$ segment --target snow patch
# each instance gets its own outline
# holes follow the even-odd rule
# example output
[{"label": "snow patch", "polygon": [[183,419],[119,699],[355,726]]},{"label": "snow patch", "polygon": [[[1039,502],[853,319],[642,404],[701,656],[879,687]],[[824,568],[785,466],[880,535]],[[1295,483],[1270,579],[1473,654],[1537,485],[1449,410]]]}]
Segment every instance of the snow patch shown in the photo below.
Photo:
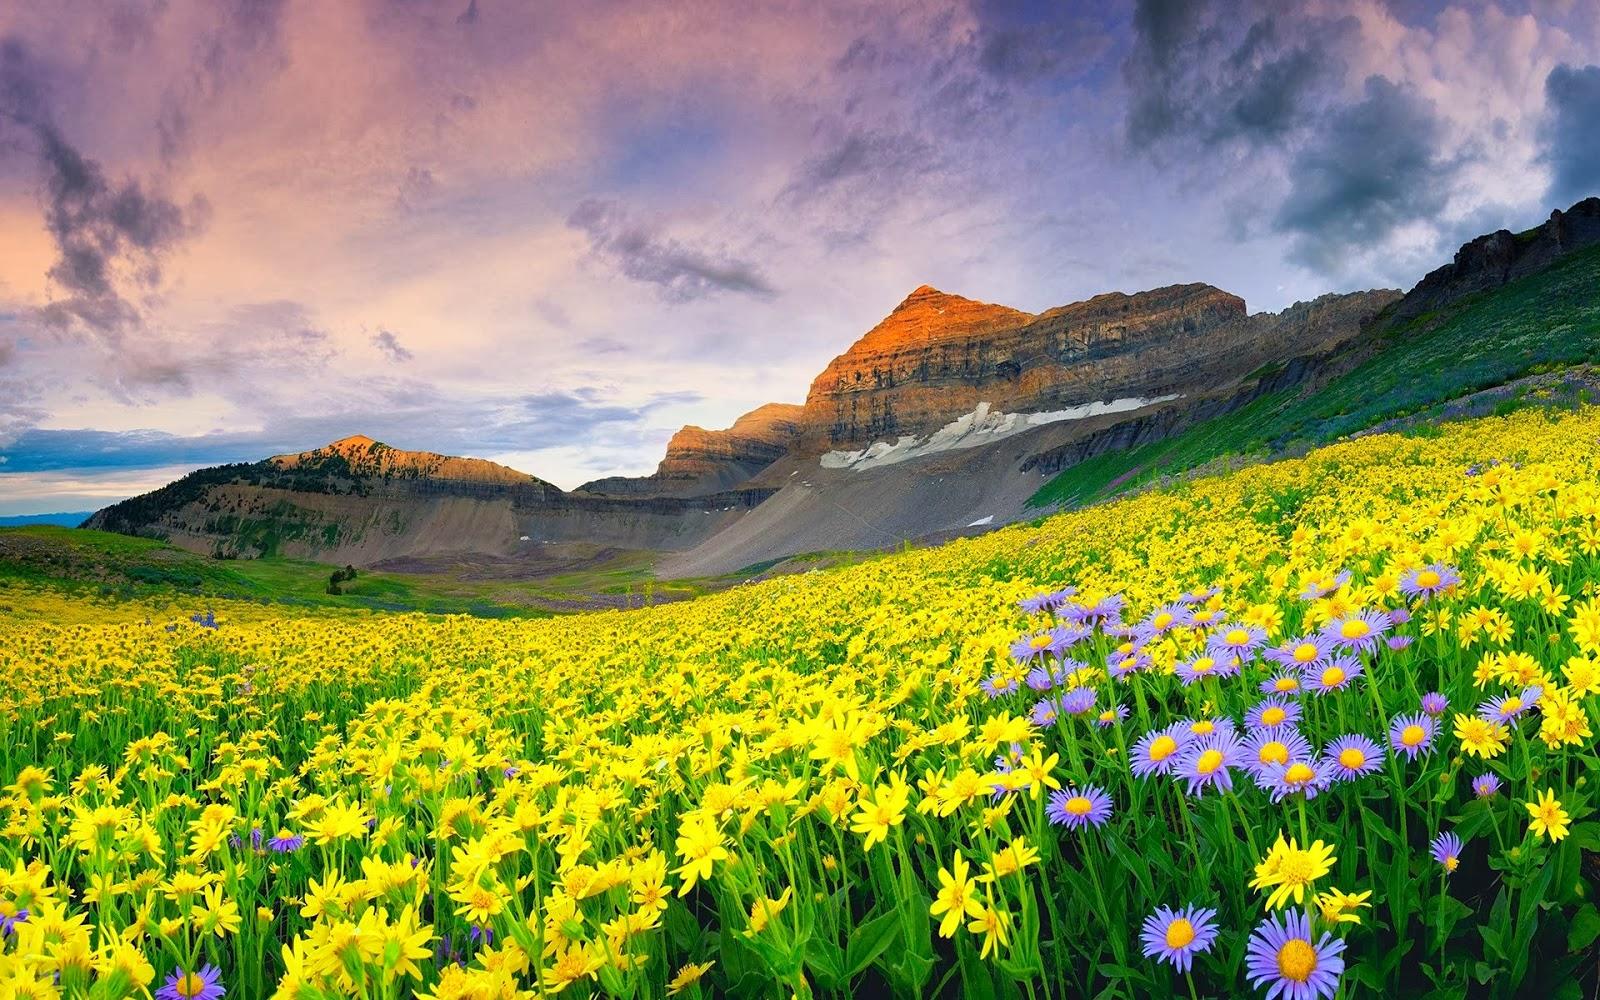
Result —
[{"label": "snow patch", "polygon": [[1180,398],[1179,393],[1150,398],[1130,397],[1106,401],[1096,401],[1060,410],[1031,413],[1008,413],[991,411],[987,402],[979,403],[975,410],[954,420],[927,437],[903,436],[894,442],[880,441],[858,451],[830,451],[821,457],[822,468],[864,470],[897,463],[926,455],[986,445],[1042,425],[1134,410]]},{"label": "snow patch", "polygon": [[975,527],[991,525],[994,521],[994,515],[991,514],[976,520],[968,523],[966,527]]}]

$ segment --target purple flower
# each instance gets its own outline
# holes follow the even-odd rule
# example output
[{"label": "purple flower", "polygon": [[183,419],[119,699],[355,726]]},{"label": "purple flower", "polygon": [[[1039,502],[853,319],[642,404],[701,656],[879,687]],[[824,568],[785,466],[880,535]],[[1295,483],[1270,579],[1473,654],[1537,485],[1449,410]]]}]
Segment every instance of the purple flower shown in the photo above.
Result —
[{"label": "purple flower", "polygon": [[1353,678],[1361,674],[1363,668],[1359,660],[1347,654],[1339,654],[1322,664],[1312,666],[1306,669],[1303,675],[1306,688],[1319,695],[1324,695],[1330,692],[1344,689]]},{"label": "purple flower", "polygon": [[1176,627],[1184,627],[1190,621],[1189,610],[1180,604],[1168,604],[1157,608],[1140,625],[1151,637],[1158,637]]},{"label": "purple flower", "polygon": [[12,908],[15,904],[8,901],[0,905],[0,937],[8,936],[14,933],[17,924],[24,923],[29,919],[30,911],[25,908]]},{"label": "purple flower", "polygon": [[1013,641],[1010,647],[1010,654],[1017,662],[1026,664],[1051,655],[1057,655],[1064,647],[1064,637],[1061,629],[1052,629],[1044,631],[1026,634]]},{"label": "purple flower", "polygon": [[1323,634],[1338,646],[1349,650],[1365,652],[1373,649],[1383,634],[1392,628],[1392,621],[1382,611],[1362,610],[1330,622],[1324,627]]},{"label": "purple flower", "polygon": [[1193,738],[1186,728],[1178,724],[1159,730],[1155,730],[1147,733],[1137,741],[1131,751],[1131,772],[1140,777],[1169,774],[1178,762],[1183,746]]},{"label": "purple flower", "polygon": [[1393,625],[1397,627],[1410,621],[1412,616],[1409,610],[1404,606],[1384,610],[1384,614],[1388,616]]},{"label": "purple flower", "polygon": [[305,838],[301,835],[294,834],[287,830],[280,830],[278,834],[267,842],[269,848],[275,853],[290,853],[298,850],[303,846]]},{"label": "purple flower", "polygon": [[1455,833],[1448,832],[1440,834],[1430,842],[1430,854],[1444,869],[1447,874],[1455,872],[1459,865],[1459,860],[1464,844]]},{"label": "purple flower", "polygon": [[1281,669],[1268,678],[1260,682],[1259,689],[1264,694],[1286,695],[1298,693],[1302,690],[1303,684],[1300,674],[1294,670]]},{"label": "purple flower", "polygon": [[1257,784],[1268,792],[1275,803],[1295,794],[1302,794],[1307,801],[1313,799],[1333,782],[1334,774],[1333,767],[1325,761],[1301,760],[1284,765],[1264,767],[1257,777]]},{"label": "purple flower", "polygon": [[1237,671],[1237,666],[1230,668],[1224,661],[1212,656],[1209,650],[1198,654],[1191,659],[1177,663],[1174,670],[1183,685],[1187,686],[1203,680],[1208,677],[1221,677]]},{"label": "purple flower", "polygon": [[1083,715],[1092,710],[1096,700],[1096,691],[1092,688],[1080,687],[1069,690],[1061,696],[1060,702],[1062,711],[1067,714],[1075,716]]},{"label": "purple flower", "polygon": [[1190,907],[1175,910],[1162,906],[1144,921],[1141,933],[1144,956],[1167,962],[1180,972],[1187,973],[1191,967],[1193,954],[1209,951],[1217,935],[1215,909]]},{"label": "purple flower", "polygon": [[1238,624],[1223,624],[1215,629],[1208,640],[1208,646],[1219,659],[1234,657],[1243,659],[1264,645],[1266,641],[1266,632],[1258,626]]},{"label": "purple flower", "polygon": [[1220,587],[1213,586],[1204,590],[1183,593],[1178,599],[1178,603],[1185,605],[1194,605],[1207,601],[1220,592]]},{"label": "purple flower", "polygon": [[1501,779],[1495,773],[1489,772],[1478,776],[1472,781],[1471,786],[1476,797],[1481,798],[1489,798],[1498,794],[1502,785]]},{"label": "purple flower", "polygon": [[1219,729],[1211,734],[1192,741],[1185,748],[1172,773],[1186,781],[1188,795],[1199,796],[1212,786],[1224,792],[1232,789],[1231,768],[1243,765],[1243,749],[1236,736],[1229,730]]},{"label": "purple flower", "polygon": [[1388,637],[1385,641],[1388,648],[1392,651],[1399,651],[1409,647],[1414,641],[1414,637],[1407,635],[1394,635]]},{"label": "purple flower", "polygon": [[1543,693],[1542,686],[1534,685],[1526,688],[1518,694],[1508,694],[1500,698],[1487,700],[1478,706],[1478,715],[1486,721],[1502,723],[1509,722],[1518,718],[1537,704]]},{"label": "purple flower", "polygon": [[1286,767],[1293,763],[1309,761],[1312,754],[1310,745],[1304,737],[1292,728],[1281,728],[1274,730],[1263,730],[1252,735],[1245,744],[1245,767],[1252,772],[1258,783],[1264,785],[1268,772],[1275,767]]},{"label": "purple flower", "polygon": [[1324,749],[1324,759],[1329,764],[1334,780],[1351,780],[1376,771],[1383,765],[1383,751],[1379,745],[1364,735],[1356,734],[1347,734],[1335,740]]},{"label": "purple flower", "polygon": [[1313,940],[1307,915],[1298,911],[1269,917],[1255,929],[1248,943],[1248,976],[1253,984],[1267,989],[1266,1000],[1282,997],[1286,1000],[1324,1000],[1337,992],[1344,965],[1345,942],[1326,932],[1317,940]]},{"label": "purple flower", "polygon": [[1405,573],[1399,583],[1400,591],[1410,597],[1425,600],[1460,584],[1461,580],[1458,572],[1444,563],[1434,563]]},{"label": "purple flower", "polygon": [[1018,690],[1019,684],[1015,678],[997,674],[980,682],[980,688],[989,700],[994,700]]},{"label": "purple flower", "polygon": [[1296,725],[1301,716],[1301,708],[1298,703],[1275,697],[1259,702],[1246,716],[1246,728],[1257,730],[1270,729]]},{"label": "purple flower", "polygon": [[1128,707],[1119,703],[1107,708],[1099,713],[1095,720],[1095,724],[1102,728],[1107,728],[1126,719],[1129,713]]},{"label": "purple flower", "polygon": [[1420,704],[1421,710],[1430,716],[1438,717],[1442,715],[1448,710],[1449,702],[1445,696],[1438,692],[1430,692],[1421,697]]},{"label": "purple flower", "polygon": [[1076,830],[1088,825],[1098,827],[1104,825],[1112,815],[1112,800],[1104,791],[1093,786],[1084,786],[1082,790],[1072,787],[1058,790],[1051,794],[1047,814],[1049,822]]},{"label": "purple flower", "polygon": [[216,966],[208,964],[196,972],[185,972],[175,969],[169,976],[165,985],[156,992],[155,997],[159,1000],[219,1000],[226,995],[226,989],[219,983],[220,971]]},{"label": "purple flower", "polygon": [[1043,593],[1019,601],[1019,607],[1025,613],[1052,612],[1066,603],[1077,591],[1075,587],[1068,586],[1060,590]]},{"label": "purple flower", "polygon": [[1415,760],[1417,756],[1429,752],[1436,733],[1437,723],[1432,716],[1424,714],[1399,715],[1392,722],[1389,732],[1389,744],[1396,752],[1404,755],[1410,760]]},{"label": "purple flower", "polygon": [[1341,570],[1330,580],[1313,580],[1307,583],[1305,587],[1298,596],[1302,601],[1312,601],[1333,593],[1350,582],[1351,574],[1350,570]]},{"label": "purple flower", "polygon": [[1265,657],[1284,666],[1303,671],[1316,664],[1326,661],[1333,653],[1333,643],[1325,635],[1313,634],[1287,641],[1283,644],[1268,650],[1264,653]]},{"label": "purple flower", "polygon": [[1050,728],[1055,724],[1058,718],[1058,704],[1055,699],[1045,698],[1035,703],[1030,712],[1030,718],[1034,725],[1040,728]]}]

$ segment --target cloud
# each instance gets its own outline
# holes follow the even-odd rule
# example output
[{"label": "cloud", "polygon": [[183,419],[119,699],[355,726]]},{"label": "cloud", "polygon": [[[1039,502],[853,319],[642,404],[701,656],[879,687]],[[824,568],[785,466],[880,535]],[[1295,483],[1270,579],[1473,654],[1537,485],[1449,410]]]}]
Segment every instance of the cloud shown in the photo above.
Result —
[{"label": "cloud", "polygon": [[456,21],[457,25],[471,25],[477,23],[480,17],[480,13],[478,5],[478,0],[469,0],[468,6],[457,16]]},{"label": "cloud", "polygon": [[635,220],[614,200],[586,199],[568,216],[567,225],[587,234],[592,254],[614,266],[630,279],[659,286],[662,296],[673,301],[687,301],[725,292],[768,299],[777,293],[756,265],[708,248],[696,247],[661,233],[657,227]]},{"label": "cloud", "polygon": [[403,363],[412,360],[414,356],[412,352],[403,346],[393,332],[381,328],[372,338],[372,342],[392,363]]},{"label": "cloud", "polygon": [[1078,75],[1111,46],[1110,35],[1073,5],[1045,0],[974,0],[972,6],[976,24],[974,35],[977,65],[990,75],[1008,80],[1028,81]]},{"label": "cloud", "polygon": [[1581,67],[1564,64],[1555,67],[1545,80],[1547,117],[1539,132],[1545,146],[1543,160],[1551,167],[1552,175],[1547,196],[1554,206],[1564,208],[1580,199],[1600,194],[1600,66],[1592,65]]},{"label": "cloud", "polygon": [[396,204],[403,210],[414,210],[426,202],[437,190],[440,185],[430,169],[412,164],[408,169],[399,186],[396,197]]},{"label": "cloud", "polygon": [[806,160],[797,170],[779,198],[804,203],[837,186],[855,183],[847,193],[863,197],[873,191],[904,186],[909,176],[929,170],[937,159],[936,151],[918,136],[909,133],[852,129],[822,152]]},{"label": "cloud", "polygon": [[1273,220],[1277,229],[1294,237],[1294,256],[1309,267],[1332,272],[1340,271],[1342,255],[1347,247],[1378,248],[1394,231],[1413,221],[1434,219],[1448,202],[1451,177],[1459,162],[1441,157],[1442,126],[1429,103],[1381,76],[1367,79],[1364,100],[1339,111],[1292,160],[1290,167],[1291,188]]}]

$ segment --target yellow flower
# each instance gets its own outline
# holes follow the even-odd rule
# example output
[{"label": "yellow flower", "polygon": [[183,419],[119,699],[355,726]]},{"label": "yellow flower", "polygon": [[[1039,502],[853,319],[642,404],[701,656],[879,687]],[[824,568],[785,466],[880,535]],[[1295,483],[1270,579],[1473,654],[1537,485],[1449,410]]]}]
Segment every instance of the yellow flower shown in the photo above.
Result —
[{"label": "yellow flower", "polygon": [[1008,933],[1012,922],[1009,913],[995,907],[991,901],[988,905],[980,906],[967,926],[969,932],[983,935],[983,941],[979,959],[987,958],[991,952],[1008,944]]},{"label": "yellow flower", "polygon": [[1480,718],[1459,713],[1454,716],[1454,734],[1461,741],[1463,750],[1470,755],[1490,759],[1502,753],[1506,748],[1509,731],[1505,725]]},{"label": "yellow flower", "polygon": [[963,916],[977,917],[984,909],[975,897],[975,885],[967,878],[971,866],[958,852],[954,858],[952,869],[940,868],[938,874],[940,888],[930,908],[931,916],[942,917],[939,927],[940,937],[951,938],[960,926]]},{"label": "yellow flower", "polygon": [[875,845],[884,841],[890,829],[903,823],[909,800],[909,787],[898,773],[892,773],[890,784],[877,786],[871,799],[862,797],[851,830],[864,836],[864,850],[871,850]]},{"label": "yellow flower", "polygon": [[1570,817],[1556,797],[1553,789],[1548,788],[1535,800],[1524,804],[1531,818],[1529,826],[1531,832],[1537,836],[1545,836],[1553,842],[1563,839],[1569,831]]},{"label": "yellow flower", "polygon": [[714,965],[714,961],[702,963],[689,963],[680,968],[668,984],[668,995],[675,995],[699,981]]},{"label": "yellow flower", "polygon": [[753,936],[762,932],[773,918],[782,913],[789,903],[793,895],[793,887],[786,887],[777,899],[766,897],[757,900],[753,903],[750,911],[746,936]]},{"label": "yellow flower", "polygon": [[729,858],[725,844],[725,836],[715,822],[701,813],[693,813],[686,816],[680,825],[676,841],[678,855],[685,863],[674,871],[684,880],[678,894],[685,897],[698,881],[711,877],[715,862]]},{"label": "yellow flower", "polygon": [[1280,834],[1266,857],[1255,869],[1256,876],[1249,886],[1258,890],[1272,888],[1265,905],[1270,909],[1280,909],[1292,897],[1296,904],[1303,904],[1306,891],[1315,880],[1327,874],[1336,858],[1332,856],[1333,847],[1318,839],[1307,848],[1301,849],[1293,838],[1287,840]]},{"label": "yellow flower", "polygon": [[1318,894],[1314,900],[1324,919],[1331,923],[1360,923],[1359,909],[1368,907],[1367,899],[1373,894],[1370,890],[1356,894],[1347,894],[1335,887],[1328,891]]}]

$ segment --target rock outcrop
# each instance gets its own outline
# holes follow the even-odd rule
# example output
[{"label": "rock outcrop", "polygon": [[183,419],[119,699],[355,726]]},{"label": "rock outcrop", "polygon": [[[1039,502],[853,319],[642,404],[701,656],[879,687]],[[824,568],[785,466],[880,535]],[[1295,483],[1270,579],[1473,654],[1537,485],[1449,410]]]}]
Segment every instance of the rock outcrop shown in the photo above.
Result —
[{"label": "rock outcrop", "polygon": [[769,403],[739,417],[731,427],[723,430],[709,430],[693,425],[684,426],[668,443],[666,454],[654,475],[646,477],[610,477],[583,484],[578,491],[616,496],[691,496],[731,489],[749,480],[763,469],[790,452],[799,437],[803,408],[795,404]]},{"label": "rock outcrop", "polygon": [[1429,273],[1405,296],[1392,313],[1393,322],[1404,322],[1441,308],[1465,296],[1495,289],[1513,280],[1543,270],[1564,254],[1600,242],[1600,198],[1587,198],[1564,211],[1556,209],[1544,224],[1516,235],[1504,229],[1477,238],[1461,246],[1451,262]]},{"label": "rock outcrop", "polygon": [[1275,314],[1247,315],[1244,300],[1203,283],[1171,286],[1134,294],[1110,293],[1034,315],[976,302],[923,286],[911,294],[884,320],[832,362],[812,384],[803,413],[802,450],[814,454],[931,433],[985,403],[995,412],[1026,413],[1063,410],[1091,403],[1209,394],[1236,382],[1256,368],[1324,349],[1348,339],[1398,293],[1382,292],[1327,297]]}]

